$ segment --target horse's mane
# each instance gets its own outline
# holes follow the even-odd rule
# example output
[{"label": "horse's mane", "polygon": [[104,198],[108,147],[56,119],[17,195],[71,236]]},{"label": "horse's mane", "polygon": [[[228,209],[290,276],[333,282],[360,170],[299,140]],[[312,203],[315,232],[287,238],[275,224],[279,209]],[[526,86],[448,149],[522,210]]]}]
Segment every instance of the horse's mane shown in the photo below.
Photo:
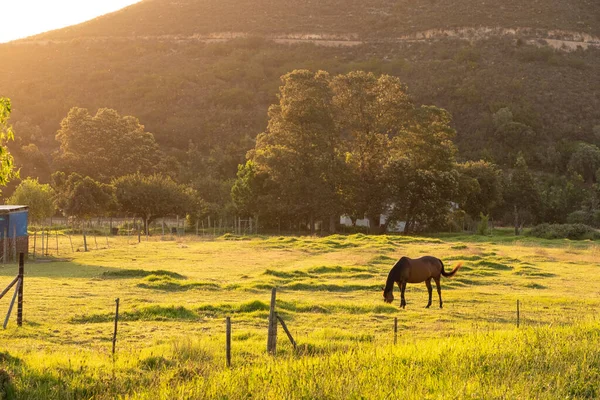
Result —
[{"label": "horse's mane", "polygon": [[396,280],[396,277],[401,271],[409,262],[409,259],[406,257],[401,257],[396,263],[389,272],[388,276],[384,290],[384,295],[393,290],[393,287]]}]

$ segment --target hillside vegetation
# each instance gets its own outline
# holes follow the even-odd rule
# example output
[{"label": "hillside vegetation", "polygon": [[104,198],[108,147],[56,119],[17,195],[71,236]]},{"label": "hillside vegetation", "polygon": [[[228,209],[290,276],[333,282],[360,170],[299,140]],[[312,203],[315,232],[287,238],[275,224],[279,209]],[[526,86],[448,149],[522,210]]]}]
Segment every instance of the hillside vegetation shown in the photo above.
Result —
[{"label": "hillside vegetation", "polygon": [[600,4],[593,0],[536,0],[525,2],[518,0],[505,0],[500,3],[471,0],[444,1],[440,0],[328,0],[312,1],[308,0],[291,2],[284,0],[146,0],[120,11],[77,26],[40,35],[40,39],[60,40],[87,37],[115,37],[205,34],[227,32],[242,32],[254,34],[311,34],[350,35],[360,38],[384,39],[424,30],[464,27],[480,27],[529,28],[543,30],[562,30],[582,32],[598,36],[600,32],[598,17],[600,13]]}]

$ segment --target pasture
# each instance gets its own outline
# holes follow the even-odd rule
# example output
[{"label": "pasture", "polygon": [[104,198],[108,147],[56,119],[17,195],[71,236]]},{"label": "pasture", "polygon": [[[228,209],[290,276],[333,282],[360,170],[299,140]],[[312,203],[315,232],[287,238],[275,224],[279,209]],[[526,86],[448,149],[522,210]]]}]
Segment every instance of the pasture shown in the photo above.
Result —
[{"label": "pasture", "polygon": [[[595,398],[600,396],[600,283],[600,246],[599,242],[517,238],[506,235],[490,237],[445,235],[434,237],[374,236],[359,235],[321,237],[243,237],[227,235],[216,238],[185,236],[170,240],[118,237],[102,238],[92,250],[30,260],[25,267],[24,326],[17,329],[14,315],[0,337],[0,398],[40,399],[121,398],[133,399],[180,398],[266,399],[451,398]],[[425,284],[408,284],[406,292],[407,308],[401,311],[399,291],[395,285],[393,304],[384,304],[381,290],[391,266],[402,256],[433,255],[443,260],[448,270],[460,261],[464,266],[453,279],[442,278],[443,309],[438,309],[435,291],[433,306],[426,310],[427,294]],[[299,345],[294,350],[280,328],[276,358],[266,355],[270,289],[277,287],[277,309]],[[225,319],[229,315],[232,321],[232,367],[225,366]],[[120,300],[120,322],[114,362],[111,353],[114,311],[117,296]],[[17,265],[0,266],[0,290],[16,275]],[[398,344],[393,344],[393,318],[398,317]],[[516,328],[516,300],[521,304],[521,328]],[[0,301],[3,318],[8,307],[9,295]],[[66,236],[60,236],[60,248],[70,247]]]}]

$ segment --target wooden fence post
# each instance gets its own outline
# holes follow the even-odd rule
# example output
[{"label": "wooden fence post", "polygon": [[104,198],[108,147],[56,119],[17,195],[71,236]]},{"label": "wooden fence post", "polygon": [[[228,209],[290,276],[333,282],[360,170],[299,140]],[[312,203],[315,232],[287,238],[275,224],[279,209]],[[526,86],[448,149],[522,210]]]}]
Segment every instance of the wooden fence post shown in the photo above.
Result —
[{"label": "wooden fence post", "polygon": [[19,267],[18,274],[19,284],[17,304],[17,324],[20,328],[22,326],[23,314],[23,302],[24,280],[24,253],[19,253]]},{"label": "wooden fence post", "polygon": [[394,319],[394,345],[398,344],[397,343],[397,339],[398,323],[398,319],[396,316]]},{"label": "wooden fence post", "polygon": [[20,290],[20,287],[21,281],[17,279],[16,288],[9,307],[3,326],[3,329],[6,329],[7,324],[13,308],[15,301]]},{"label": "wooden fence post", "polygon": [[84,247],[84,251],[86,252],[88,251],[87,244],[87,240],[86,236],[85,227],[83,227],[83,233]]},{"label": "wooden fence post", "polygon": [[288,329],[283,319],[276,313],[275,312],[277,320],[281,323],[282,327],[287,335],[290,341],[294,348],[295,350],[296,348],[296,343]]},{"label": "wooden fence post", "polygon": [[520,303],[518,299],[517,301],[517,321],[516,323],[518,329],[520,325]]},{"label": "wooden fence post", "polygon": [[267,350],[269,354],[276,355],[277,330],[277,321],[275,312],[276,294],[276,288],[272,288],[270,308],[269,321],[268,337]]},{"label": "wooden fence post", "polygon": [[231,367],[231,319],[230,317],[226,317],[226,357],[227,367]]},{"label": "wooden fence post", "polygon": [[119,311],[119,298],[118,298],[116,299],[115,300],[116,304],[116,308],[114,324],[114,330],[112,344],[112,354],[114,359],[117,336],[118,321]]},{"label": "wooden fence post", "polygon": [[36,243],[37,235],[37,231],[34,231],[34,235],[33,248],[33,257],[35,260],[36,256]]},{"label": "wooden fence post", "polygon": [[56,234],[56,254],[58,257],[59,253],[59,237],[57,229],[55,232]]}]

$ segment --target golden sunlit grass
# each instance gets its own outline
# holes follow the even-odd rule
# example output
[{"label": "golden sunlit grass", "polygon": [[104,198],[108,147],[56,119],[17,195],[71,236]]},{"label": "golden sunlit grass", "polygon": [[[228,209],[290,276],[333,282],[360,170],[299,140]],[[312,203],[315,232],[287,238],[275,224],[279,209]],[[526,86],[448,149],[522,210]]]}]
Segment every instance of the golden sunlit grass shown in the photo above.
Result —
[{"label": "golden sunlit grass", "polygon": [[[14,315],[7,330],[1,332],[0,365],[11,377],[4,393],[21,398],[245,398],[249,395],[258,398],[455,398],[471,396],[482,398],[514,398],[593,397],[598,395],[600,353],[597,347],[600,326],[596,317],[600,301],[600,286],[593,283],[600,270],[598,242],[545,241],[530,238],[446,236],[431,238],[396,236],[357,236],[334,235],[322,238],[300,237],[241,237],[226,235],[216,239],[190,236],[169,240],[116,237],[91,239],[91,252],[72,252],[68,236],[59,236],[59,256],[38,258],[26,265],[24,326],[16,329]],[[424,284],[407,285],[407,310],[400,310],[398,288],[393,305],[383,303],[381,288],[392,265],[401,255],[416,257],[429,253],[442,259],[448,269],[460,261],[464,265],[454,279],[442,279],[443,309],[425,309],[428,295]],[[280,331],[277,359],[265,355],[270,289],[277,286],[277,308],[299,345],[295,351]],[[231,316],[233,326],[232,369],[225,368],[225,316]],[[110,355],[115,301],[120,298],[120,321],[115,363]],[[0,286],[7,284],[16,273],[16,265],[0,266]],[[399,318],[398,345],[393,345],[393,317]],[[521,303],[521,329],[516,329],[516,300]],[[82,245],[80,237],[71,237],[75,248]],[[6,296],[0,303],[1,310],[9,308]]]}]

